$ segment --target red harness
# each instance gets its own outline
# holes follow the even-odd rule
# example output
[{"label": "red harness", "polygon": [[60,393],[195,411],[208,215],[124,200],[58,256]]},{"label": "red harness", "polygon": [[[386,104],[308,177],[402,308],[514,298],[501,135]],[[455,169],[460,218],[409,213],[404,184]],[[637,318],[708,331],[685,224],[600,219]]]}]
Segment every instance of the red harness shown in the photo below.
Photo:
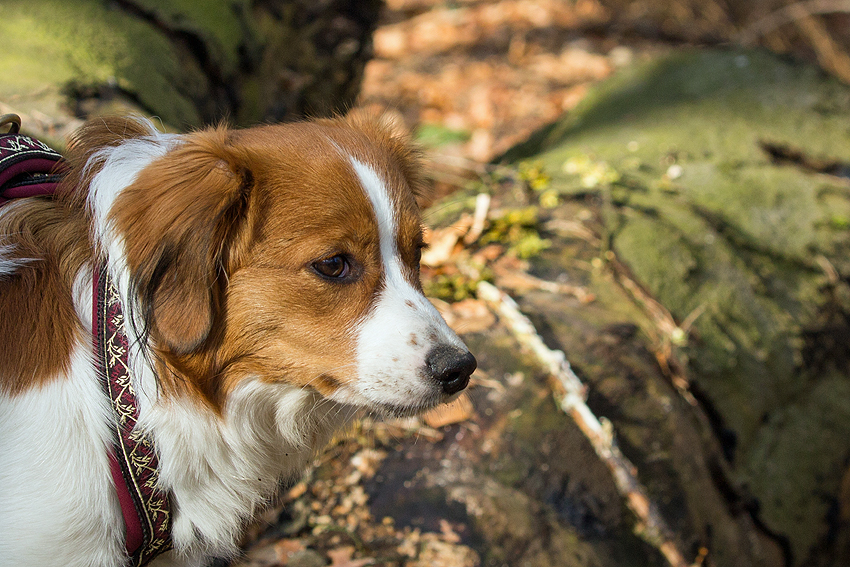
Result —
[{"label": "red harness", "polygon": [[[139,413],[128,366],[128,340],[124,330],[124,317],[119,296],[104,265],[93,276],[93,335],[97,369],[105,391],[111,401],[116,421],[114,451],[109,453],[110,467],[126,527],[126,549],[130,559],[127,565],[137,567],[145,566],[158,555],[171,548],[170,530],[171,516],[167,494],[157,488],[158,462],[155,450],[149,439],[134,430]],[[57,190],[64,171],[62,156],[37,139],[19,134],[20,118],[14,115],[0,116],[0,127],[10,126],[8,134],[0,134],[0,206],[14,198],[53,195]]]},{"label": "red harness", "polygon": [[62,156],[40,141],[30,137],[18,134],[21,122],[19,116],[6,114],[0,117],[0,128],[10,126],[9,132],[0,136],[0,206],[12,199],[32,196],[53,194],[57,189],[62,176]]}]

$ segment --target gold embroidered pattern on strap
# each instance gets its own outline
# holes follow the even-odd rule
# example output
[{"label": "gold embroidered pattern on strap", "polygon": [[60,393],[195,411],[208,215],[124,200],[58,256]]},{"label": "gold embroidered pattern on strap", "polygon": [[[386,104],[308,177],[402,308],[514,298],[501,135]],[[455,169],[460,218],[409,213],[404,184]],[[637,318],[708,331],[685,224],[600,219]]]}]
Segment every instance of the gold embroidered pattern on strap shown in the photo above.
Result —
[{"label": "gold embroidered pattern on strap", "polygon": [[171,547],[169,532],[171,519],[167,496],[157,488],[158,462],[153,445],[148,438],[135,428],[139,412],[128,366],[128,341],[124,329],[124,317],[119,295],[105,266],[98,275],[96,286],[97,290],[96,325],[99,362],[101,366],[101,377],[111,400],[117,423],[116,457],[137,513],[139,526],[128,526],[128,530],[141,527],[143,540],[141,546],[132,554],[130,565],[141,567]]}]

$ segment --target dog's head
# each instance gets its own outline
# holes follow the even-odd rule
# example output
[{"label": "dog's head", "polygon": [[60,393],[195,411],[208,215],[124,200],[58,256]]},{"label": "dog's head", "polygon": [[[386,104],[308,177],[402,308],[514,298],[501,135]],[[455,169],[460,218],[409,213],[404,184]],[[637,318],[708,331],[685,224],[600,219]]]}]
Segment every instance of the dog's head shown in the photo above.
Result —
[{"label": "dog's head", "polygon": [[[148,164],[139,170],[131,183],[115,195],[107,216],[111,234],[121,244],[137,313],[159,358],[164,390],[191,392],[219,409],[233,390],[246,380],[277,382],[315,389],[328,399],[398,415],[414,413],[448,400],[465,387],[477,362],[422,293],[419,277],[419,254],[424,244],[417,198],[421,172],[417,157],[403,138],[376,121],[339,119],[238,130],[212,129],[174,138],[160,136]],[[118,176],[120,155],[101,152],[102,171],[94,177],[93,189]],[[150,139],[143,136],[128,142],[139,145],[136,155]]]}]

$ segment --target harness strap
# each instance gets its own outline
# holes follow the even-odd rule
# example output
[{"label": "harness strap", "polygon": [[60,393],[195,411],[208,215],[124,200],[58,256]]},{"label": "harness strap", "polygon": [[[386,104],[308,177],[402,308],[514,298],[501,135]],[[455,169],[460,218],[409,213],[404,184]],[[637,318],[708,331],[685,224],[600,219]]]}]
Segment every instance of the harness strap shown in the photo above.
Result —
[{"label": "harness strap", "polygon": [[[127,360],[128,346],[120,298],[105,267],[101,266],[93,275],[93,336],[97,367],[103,387],[111,402],[116,420],[116,445],[109,454],[110,470],[116,489],[126,527],[125,544],[131,567],[144,567],[157,556],[171,548],[170,531],[170,509],[167,495],[157,489],[158,462],[153,443],[134,429],[139,414]],[[0,133],[0,206],[12,199],[55,194],[65,172],[63,157],[38,139],[19,134],[21,122],[17,115],[2,115],[0,119],[0,129],[8,127],[8,133]]]},{"label": "harness strap", "polygon": [[94,276],[93,326],[96,358],[103,386],[109,396],[116,418],[116,433],[118,441],[110,457],[111,471],[117,490],[126,527],[126,547],[131,559],[129,565],[136,567],[147,565],[152,559],[171,548],[169,531],[171,518],[167,494],[157,489],[158,461],[152,442],[135,428],[138,417],[137,402],[128,365],[128,339],[124,332],[124,318],[119,294],[113,284],[107,269],[104,265]]},{"label": "harness strap", "polygon": [[11,199],[40,195],[47,195],[55,193],[64,172],[64,163],[61,155],[42,142],[32,137],[19,134],[20,118],[12,114],[0,116],[0,128],[9,127],[8,133],[0,135],[0,206]]}]

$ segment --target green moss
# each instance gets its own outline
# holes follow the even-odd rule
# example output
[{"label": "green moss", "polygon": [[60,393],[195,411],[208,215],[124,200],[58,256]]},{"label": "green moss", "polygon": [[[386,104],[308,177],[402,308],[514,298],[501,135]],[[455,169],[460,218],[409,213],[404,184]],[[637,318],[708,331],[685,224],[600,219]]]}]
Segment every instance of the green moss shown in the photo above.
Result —
[{"label": "green moss", "polygon": [[551,177],[548,173],[542,161],[537,160],[535,161],[527,161],[521,162],[518,166],[518,176],[531,190],[539,192],[547,190],[551,183]]},{"label": "green moss", "polygon": [[426,296],[435,298],[450,302],[457,302],[474,296],[477,288],[478,281],[461,274],[446,275],[441,274],[428,279],[423,283]]},{"label": "green moss", "polygon": [[221,0],[137,0],[136,5],[154,14],[158,20],[164,22],[173,29],[190,32],[203,39],[206,47],[212,51],[209,55],[219,64],[226,73],[234,72],[238,65],[237,55],[241,44],[244,40],[245,19],[241,16],[248,8],[248,3],[244,0],[226,0],[227,8]]},{"label": "green moss", "polygon": [[6,0],[3,5],[3,16],[0,20],[0,34],[4,38],[5,50],[0,62],[0,75],[16,77],[12,91],[6,90],[0,81],[0,96],[10,96],[21,91],[38,91],[55,85],[97,89],[101,85],[114,85],[137,98],[146,109],[161,116],[163,120],[174,125],[199,124],[200,119],[190,99],[199,89],[201,74],[183,62],[168,41],[155,29],[118,11],[110,10],[97,0],[80,0],[73,2],[46,0],[35,2],[24,0]]},{"label": "green moss", "polygon": [[489,243],[499,243],[507,245],[508,251],[521,258],[527,259],[537,255],[551,245],[549,241],[541,237],[538,232],[538,210],[534,207],[526,207],[508,210],[498,217],[490,219],[489,226],[479,239],[480,244],[485,245]]},{"label": "green moss", "polygon": [[[826,416],[850,413],[850,398],[827,371],[829,359],[810,365],[803,334],[824,324],[817,318],[828,302],[837,313],[850,313],[845,284],[827,284],[832,267],[845,279],[850,273],[850,197],[843,182],[790,166],[775,166],[759,145],[764,140],[798,146],[813,156],[850,161],[850,131],[845,124],[850,108],[850,90],[813,67],[758,51],[709,50],[680,52],[625,71],[590,94],[580,107],[505,155],[507,161],[537,160],[552,176],[551,187],[562,199],[594,194],[604,242],[680,323],[695,311],[703,313],[694,322],[695,337],[681,354],[689,363],[690,374],[736,436],[735,465],[741,481],[753,487],[755,496],[765,504],[763,518],[778,533],[793,534],[794,554],[804,558],[826,528],[825,503],[813,500],[813,487],[835,488],[840,470],[839,461],[850,457],[850,437],[844,426],[834,427]],[[824,443],[805,444],[829,426]],[[813,461],[806,465],[795,449],[801,449]],[[833,300],[835,285],[843,291]]]},{"label": "green moss", "polygon": [[425,123],[418,126],[414,136],[417,142],[425,147],[438,147],[454,143],[462,143],[468,141],[470,137],[470,133],[465,130],[459,130],[448,128],[439,124]]},{"label": "green moss", "polygon": [[747,476],[757,494],[770,494],[760,502],[765,515],[781,525],[808,526],[812,529],[800,529],[787,532],[796,549],[809,549],[828,536],[827,527],[822,520],[829,515],[832,504],[825,495],[839,493],[839,481],[846,468],[846,453],[840,450],[850,437],[850,383],[845,375],[835,373],[816,383],[800,401],[772,414],[767,425],[761,428],[754,444],[753,457],[748,464]]}]

